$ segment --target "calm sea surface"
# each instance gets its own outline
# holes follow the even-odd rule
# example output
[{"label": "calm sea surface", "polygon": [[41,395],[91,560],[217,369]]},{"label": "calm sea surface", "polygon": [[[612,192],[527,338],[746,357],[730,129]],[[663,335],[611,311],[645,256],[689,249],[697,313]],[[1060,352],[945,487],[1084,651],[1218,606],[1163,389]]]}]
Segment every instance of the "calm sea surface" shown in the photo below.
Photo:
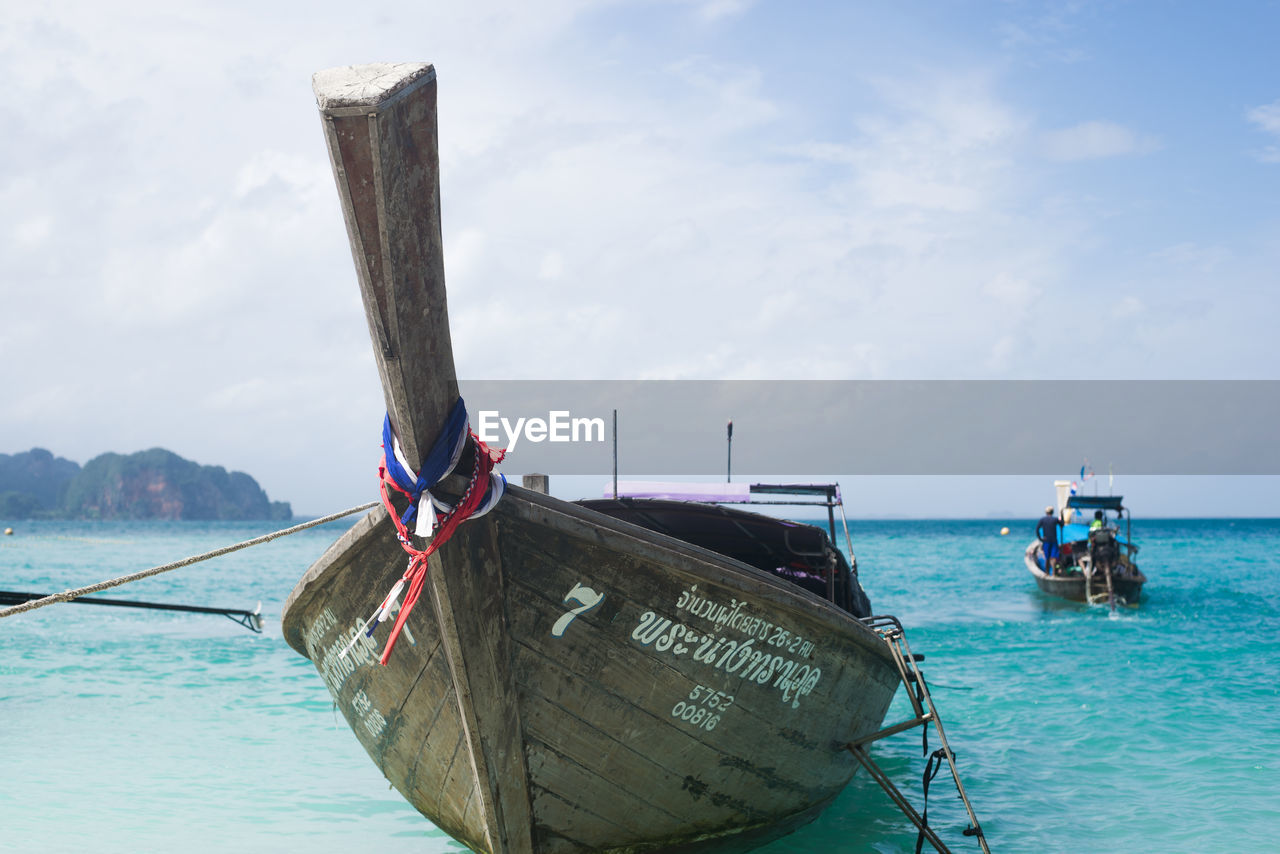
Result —
[{"label": "calm sea surface", "polygon": [[[851,522],[861,576],[877,612],[899,615],[931,687],[966,787],[994,852],[1276,852],[1280,799],[1280,520],[1140,520],[1134,526],[1140,564],[1150,579],[1142,606],[1117,612],[1052,600],[1038,592],[1021,559],[1035,520]],[[464,852],[390,790],[340,718],[313,666],[286,646],[280,634],[279,609],[298,577],[344,528],[330,525],[100,595],[249,609],[261,601],[268,625],[259,636],[222,617],[62,604],[0,621],[0,850],[102,852],[171,851]],[[0,537],[0,589],[53,592],[157,565],[266,533],[270,523],[37,523],[0,521],[16,534]],[[765,853],[914,851],[915,832],[877,786],[860,775],[818,822],[761,850]],[[924,762],[918,730],[880,743],[872,753],[918,804]],[[964,817],[945,770],[930,786],[929,819],[956,851],[979,850],[961,836]],[[901,695],[889,721],[906,717]]]}]

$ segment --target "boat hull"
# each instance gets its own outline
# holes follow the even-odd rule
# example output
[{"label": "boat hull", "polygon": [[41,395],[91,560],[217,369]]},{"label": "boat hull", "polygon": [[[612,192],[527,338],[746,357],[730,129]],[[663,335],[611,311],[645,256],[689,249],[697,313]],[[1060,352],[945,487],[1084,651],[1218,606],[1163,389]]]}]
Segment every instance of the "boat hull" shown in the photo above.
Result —
[{"label": "boat hull", "polygon": [[514,488],[490,515],[466,524],[432,559],[427,592],[407,623],[414,641],[402,637],[386,667],[376,662],[388,627],[339,654],[402,570],[405,561],[385,511],[373,511],[311,568],[285,605],[284,634],[292,646],[312,660],[361,743],[389,780],[421,813],[476,851],[744,850],[765,842],[815,817],[849,781],[857,764],[843,745],[880,727],[899,680],[890,654],[871,630],[839,610],[756,569],[572,505]]},{"label": "boat hull", "polygon": [[[1039,541],[1031,541],[1024,554],[1024,562],[1029,572],[1033,575],[1040,590],[1050,595],[1078,602],[1107,602],[1110,597],[1106,578],[1097,573],[1091,578],[1078,571],[1063,575],[1049,575],[1039,566],[1041,547]],[[1130,572],[1118,567],[1111,578],[1111,590],[1119,602],[1132,605],[1138,603],[1146,578],[1136,569]]]},{"label": "boat hull", "polygon": [[[356,736],[393,786],[438,826],[475,851],[505,853],[749,848],[814,817],[850,780],[856,761],[843,745],[879,728],[900,678],[888,647],[871,629],[819,597],[747,564],[546,495],[512,487],[489,514],[464,522],[429,559],[425,587],[386,666],[377,663],[390,631],[385,622],[367,638],[359,631],[408,563],[384,509],[357,522],[303,577],[285,605],[282,628],[289,643],[314,663]],[[435,73],[427,63],[401,63],[329,69],[316,75],[314,83],[387,406],[390,431],[406,460],[426,462],[459,400],[450,341],[442,253]],[[455,473],[432,491],[455,501],[468,483]],[[468,439],[455,472],[474,472],[475,442]]]}]

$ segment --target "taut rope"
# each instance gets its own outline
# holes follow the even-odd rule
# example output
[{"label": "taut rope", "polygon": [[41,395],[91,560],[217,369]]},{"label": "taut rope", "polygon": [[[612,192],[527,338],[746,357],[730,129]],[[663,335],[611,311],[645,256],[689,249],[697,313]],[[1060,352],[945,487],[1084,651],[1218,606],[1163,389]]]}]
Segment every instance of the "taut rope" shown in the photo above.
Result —
[{"label": "taut rope", "polygon": [[58,593],[0,610],[0,619],[60,602],[65,602],[88,594],[115,587],[207,560],[252,546],[258,545],[377,506],[382,502],[373,501],[346,510],[232,545],[223,547],[201,554],[87,586]]}]

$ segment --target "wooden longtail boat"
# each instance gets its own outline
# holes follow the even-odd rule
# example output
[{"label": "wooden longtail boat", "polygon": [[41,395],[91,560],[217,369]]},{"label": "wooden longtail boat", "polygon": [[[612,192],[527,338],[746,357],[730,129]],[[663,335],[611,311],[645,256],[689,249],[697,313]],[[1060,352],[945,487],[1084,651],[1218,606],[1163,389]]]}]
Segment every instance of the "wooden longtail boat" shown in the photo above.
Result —
[{"label": "wooden longtail boat", "polygon": [[[349,530],[308,570],[286,602],[282,629],[291,646],[314,663],[358,739],[392,785],[431,821],[471,849],[484,852],[739,850],[757,846],[814,818],[847,784],[861,759],[850,744],[879,730],[904,668],[881,636],[850,613],[773,573],[643,526],[617,506],[611,515],[512,485],[490,513],[464,523],[428,560],[422,597],[384,666],[378,660],[390,630],[382,623],[366,637],[366,618],[405,571],[406,557],[387,509],[375,509]],[[397,64],[337,69],[317,74],[314,82],[385,394],[390,426],[406,460],[425,460],[459,399],[448,326],[440,232],[435,73],[429,64]],[[433,492],[455,499],[466,491],[478,448],[466,438],[457,467]]]},{"label": "wooden longtail boat", "polygon": [[[1037,539],[1029,543],[1024,552],[1024,563],[1042,592],[1068,600],[1093,604],[1137,605],[1147,578],[1139,569],[1136,558],[1139,549],[1131,537],[1131,517],[1120,496],[1096,496],[1070,495],[1059,501],[1056,518],[1069,520],[1058,526],[1060,553],[1051,573],[1045,565],[1043,544]],[[1099,527],[1091,528],[1090,522],[1095,513],[1104,523]],[[1118,529],[1122,519],[1126,527],[1123,537]],[[1117,514],[1113,520],[1107,513]]]}]

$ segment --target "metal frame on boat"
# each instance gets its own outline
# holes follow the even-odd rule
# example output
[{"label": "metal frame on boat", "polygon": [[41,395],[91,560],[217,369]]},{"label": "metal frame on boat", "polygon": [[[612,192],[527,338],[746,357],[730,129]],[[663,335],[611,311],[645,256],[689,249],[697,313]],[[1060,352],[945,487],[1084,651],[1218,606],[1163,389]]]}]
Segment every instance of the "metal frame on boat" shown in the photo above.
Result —
[{"label": "metal frame on boat", "polygon": [[[857,579],[857,565],[838,484],[766,483],[745,484],[623,481],[606,490],[606,498],[581,500],[578,504],[736,559],[802,587],[861,619],[871,616],[871,606]],[[746,506],[825,508],[828,525],[825,534],[820,527],[738,508]],[[837,546],[835,510],[839,508],[846,549],[843,554]]]},{"label": "metal frame on boat", "polygon": [[[744,850],[763,843],[815,818],[845,786],[864,757],[846,748],[878,733],[903,673],[901,661],[880,631],[825,598],[747,562],[603,512],[511,485],[488,514],[457,527],[447,542],[398,535],[389,513],[410,515],[404,499],[394,498],[359,521],[308,570],[286,602],[282,620],[286,640],[314,663],[357,738],[387,779],[414,807],[467,847],[481,852],[680,851]],[[407,460],[424,461],[439,445],[458,397],[448,325],[440,236],[435,74],[428,64],[397,64],[336,69],[316,75],[315,86],[386,399],[390,438]],[[366,618],[370,610],[395,611],[394,585],[405,574],[406,546],[424,556],[422,604],[405,620],[399,645],[385,649],[389,625]],[[460,433],[455,466],[430,492],[447,503],[464,504],[476,487],[484,446]]]}]

